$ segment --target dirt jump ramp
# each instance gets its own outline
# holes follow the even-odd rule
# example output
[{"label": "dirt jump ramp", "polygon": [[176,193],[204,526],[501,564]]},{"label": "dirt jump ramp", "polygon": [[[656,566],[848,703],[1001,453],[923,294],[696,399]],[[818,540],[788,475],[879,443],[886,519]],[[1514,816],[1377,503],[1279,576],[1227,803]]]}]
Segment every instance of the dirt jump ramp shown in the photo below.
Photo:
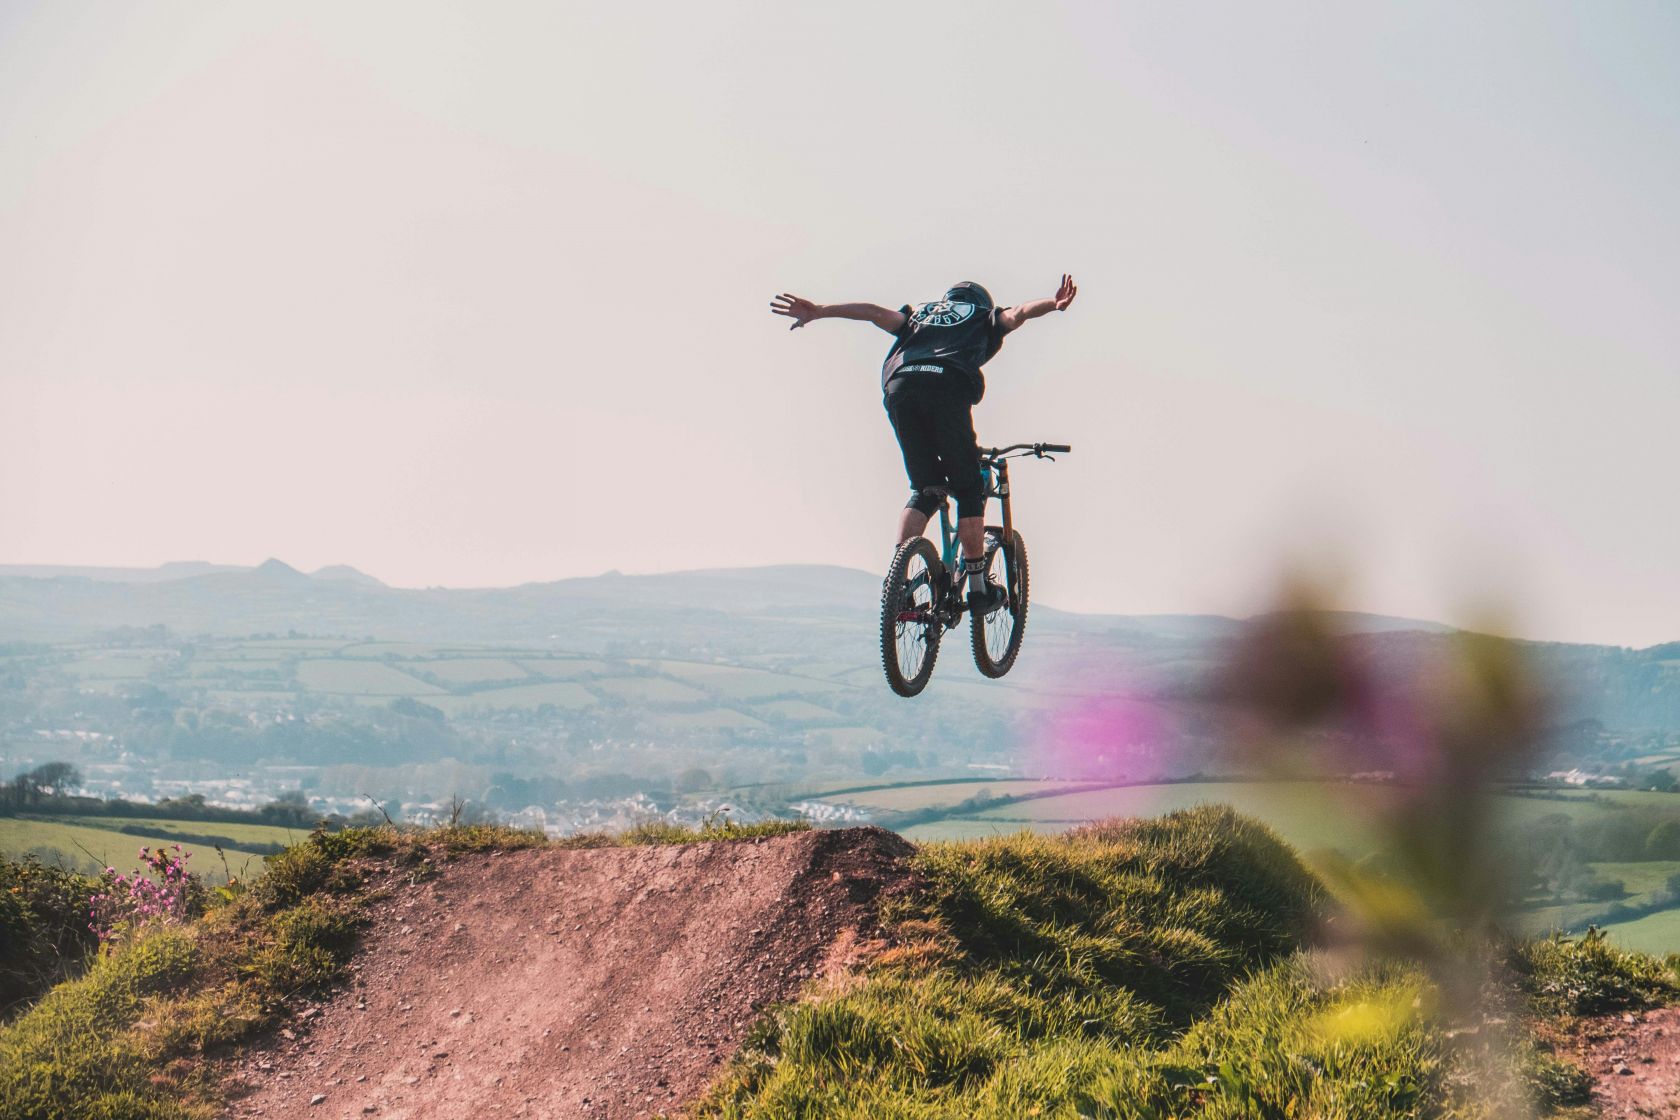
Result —
[{"label": "dirt jump ramp", "polygon": [[804,832],[763,840],[584,850],[532,850],[463,857],[430,882],[402,886],[369,908],[372,915],[344,989],[275,1038],[238,1059],[228,1117],[339,1117],[435,1120],[497,1116],[621,1120],[677,1111],[700,1096],[765,1005],[794,998],[809,979],[843,967],[872,932],[879,894],[902,887],[909,845],[894,834],[870,828]]}]

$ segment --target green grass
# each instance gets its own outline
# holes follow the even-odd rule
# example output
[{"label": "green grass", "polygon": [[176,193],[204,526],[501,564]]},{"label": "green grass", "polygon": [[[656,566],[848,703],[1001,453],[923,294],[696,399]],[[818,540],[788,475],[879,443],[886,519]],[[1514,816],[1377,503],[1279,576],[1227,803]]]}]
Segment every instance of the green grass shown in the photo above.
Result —
[{"label": "green grass", "polygon": [[249,710],[249,705],[270,702],[278,704],[291,704],[297,702],[298,694],[293,692],[277,691],[270,687],[261,687],[254,689],[243,690],[221,689],[208,691],[205,695],[212,703],[227,704],[242,712]]},{"label": "green grass", "polygon": [[672,661],[651,662],[652,667],[667,676],[687,682],[731,700],[751,700],[793,695],[818,694],[842,691],[841,687],[828,680],[804,677],[764,670],[696,662]]},{"label": "green grass", "polygon": [[79,659],[63,666],[64,672],[81,679],[143,679],[158,671],[172,668],[177,662],[173,656],[152,658],[128,656],[110,656]]},{"label": "green grass", "polygon": [[680,682],[659,677],[627,677],[597,680],[594,686],[606,695],[635,704],[692,703],[707,699],[706,693]]},{"label": "green grass", "polygon": [[682,712],[664,713],[654,716],[651,722],[655,728],[670,730],[730,729],[735,730],[761,729],[766,726],[762,721],[738,711],[721,708],[687,713]]},{"label": "green grass", "polygon": [[255,650],[274,650],[290,652],[325,652],[338,650],[347,644],[340,638],[316,638],[304,637],[298,638],[264,639],[251,639],[239,643],[240,648]]},{"label": "green grass", "polygon": [[[222,829],[254,828],[258,826],[221,825],[214,822],[155,822],[160,827],[143,835],[121,833],[109,828],[65,821],[29,820],[0,817],[0,852],[15,857],[43,849],[54,849],[78,867],[115,866],[127,872],[136,865],[138,848],[176,843],[172,829],[216,834]],[[192,870],[216,882],[226,878],[220,863],[208,845],[183,845],[193,852]],[[236,876],[244,864],[259,866],[263,855],[233,846],[225,849]],[[289,835],[283,829],[268,830],[279,839],[257,843],[283,843],[300,838],[296,832]],[[143,827],[154,822],[139,822]]]},{"label": "green grass", "polygon": [[785,699],[755,704],[751,710],[756,714],[776,719],[784,719],[802,722],[818,722],[840,718],[835,712],[805,700],[797,699]]},{"label": "green grass", "polygon": [[1554,1016],[1585,1016],[1643,1008],[1674,1002],[1680,995],[1680,984],[1671,970],[1652,957],[1612,945],[1602,933],[1590,933],[1579,938],[1553,937],[1520,944],[1514,952],[1512,964],[1526,979],[1526,986],[1537,1008]]},{"label": "green grass", "polygon": [[1239,812],[1266,822],[1287,841],[1303,851],[1333,848],[1356,858],[1377,848],[1378,836],[1369,822],[1375,808],[1393,796],[1389,789],[1376,785],[1299,782],[1206,782],[1113,788],[1032,800],[979,813],[972,819],[1052,831],[1107,817],[1149,816],[1207,804],[1229,805]]},{"label": "green grass", "polygon": [[389,656],[400,658],[415,657],[422,658],[442,656],[458,650],[457,646],[444,646],[402,641],[376,641],[347,645],[337,651],[343,657],[365,658],[369,657],[378,658]]},{"label": "green grass", "polygon": [[312,692],[343,695],[394,696],[414,696],[440,694],[443,690],[389,666],[376,662],[322,658],[300,661],[296,667],[296,677],[300,685]]},{"label": "green grass", "polygon": [[0,1115],[38,1120],[168,1120],[209,1115],[203,1108],[194,1108],[156,1090],[154,1055],[132,1028],[149,998],[178,987],[192,976],[199,957],[194,938],[183,930],[161,930],[116,955],[100,960],[85,977],[60,985],[15,1023],[0,1031]]},{"label": "green grass", "polygon": [[462,658],[442,660],[414,661],[405,663],[405,667],[414,672],[430,674],[450,685],[482,684],[486,682],[519,681],[528,680],[529,676],[521,666],[510,660],[495,658]]},{"label": "green grass", "polygon": [[609,674],[615,670],[604,662],[581,658],[556,658],[542,659],[522,659],[519,664],[531,673],[543,678],[553,680],[569,680]]},{"label": "green grass", "polygon": [[172,838],[178,834],[211,835],[226,837],[236,842],[262,846],[272,844],[287,845],[299,842],[307,836],[308,829],[288,828],[280,826],[235,822],[155,819],[151,818],[98,816],[65,818],[69,822],[87,827],[113,829],[126,825],[147,829],[147,834]]},{"label": "green grass", "polygon": [[1629,921],[1609,924],[1603,927],[1606,933],[1617,945],[1640,952],[1663,955],[1680,951],[1680,909],[1668,909]]},{"label": "green grass", "polygon": [[567,682],[551,682],[485,690],[463,695],[428,697],[425,702],[451,715],[474,709],[536,709],[546,705],[573,710],[588,708],[598,703],[596,698],[581,685]]},{"label": "green grass", "polygon": [[[817,795],[822,801],[897,812],[954,806],[986,792],[995,797],[1015,797],[1054,791],[1079,784],[1061,780],[1035,780],[1004,778],[993,778],[954,782],[885,787],[854,792]],[[1018,824],[1004,831],[1019,831]]]},{"label": "green grass", "polygon": [[[1523,910],[1514,916],[1519,929],[1531,935],[1543,936],[1555,931],[1577,929],[1602,914],[1613,904],[1636,907],[1646,904],[1652,894],[1665,889],[1669,878],[1680,873],[1680,861],[1645,861],[1641,862],[1601,862],[1588,865],[1603,879],[1621,881],[1628,892],[1626,897],[1614,901],[1562,903]],[[1618,943],[1641,951],[1664,953],[1680,950],[1680,922],[1668,923],[1653,921],[1634,933],[1640,942],[1624,941],[1624,932],[1639,922],[1614,923],[1605,925]],[[1654,937],[1663,929],[1672,929],[1676,935],[1666,943],[1655,942]],[[1674,911],[1676,918],[1680,918],[1680,911]]]},{"label": "green grass", "polygon": [[1618,812],[1625,808],[1654,809],[1668,812],[1680,819],[1680,794],[1633,790],[1594,790],[1536,797],[1511,794],[1499,798],[1503,821],[1515,825],[1521,825],[1550,815],[1561,814],[1578,821]]}]

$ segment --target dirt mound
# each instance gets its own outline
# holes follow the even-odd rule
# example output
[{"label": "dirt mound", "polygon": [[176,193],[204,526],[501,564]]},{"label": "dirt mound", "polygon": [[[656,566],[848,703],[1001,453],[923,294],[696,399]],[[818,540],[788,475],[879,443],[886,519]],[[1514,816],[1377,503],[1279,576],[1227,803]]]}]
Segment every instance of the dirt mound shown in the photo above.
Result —
[{"label": "dirt mound", "polygon": [[231,1117],[378,1117],[432,1120],[485,1116],[631,1118],[675,1110],[701,1093],[764,1005],[793,998],[810,978],[845,967],[872,933],[877,896],[905,884],[906,841],[874,828],[806,832],[765,840],[586,850],[532,850],[462,858],[431,882],[402,886],[376,904],[346,990],[237,1063]]}]

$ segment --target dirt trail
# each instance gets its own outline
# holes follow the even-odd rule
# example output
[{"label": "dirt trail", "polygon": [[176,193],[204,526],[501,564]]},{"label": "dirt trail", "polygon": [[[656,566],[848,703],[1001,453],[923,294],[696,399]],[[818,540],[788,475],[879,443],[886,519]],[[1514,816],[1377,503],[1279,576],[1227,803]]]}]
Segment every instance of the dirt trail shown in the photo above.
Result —
[{"label": "dirt trail", "polygon": [[1655,1117],[1670,1118],[1680,1116],[1680,1008],[1666,1008],[1646,1012],[1613,1015],[1593,1020],[1578,1038],[1575,1057],[1595,1080],[1593,1098],[1606,1120]]},{"label": "dirt trail", "polygon": [[402,887],[376,905],[346,989],[273,1040],[241,1057],[228,1117],[376,1117],[405,1120],[509,1116],[627,1120],[675,1110],[701,1093],[764,1005],[793,997],[812,976],[842,968],[872,932],[876,897],[905,883],[905,841],[873,828],[807,832],[768,840],[570,851],[536,850],[462,858],[429,883]]}]

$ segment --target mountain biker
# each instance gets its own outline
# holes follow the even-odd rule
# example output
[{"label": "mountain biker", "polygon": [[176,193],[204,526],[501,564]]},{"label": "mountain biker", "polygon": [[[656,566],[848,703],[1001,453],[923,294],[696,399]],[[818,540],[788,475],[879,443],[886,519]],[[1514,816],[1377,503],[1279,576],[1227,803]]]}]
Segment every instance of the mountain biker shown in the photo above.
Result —
[{"label": "mountain biker", "polygon": [[1029,320],[1067,308],[1078,292],[1070,275],[1064,274],[1055,295],[998,310],[986,288],[969,281],[951,287],[940,300],[892,309],[868,303],[820,304],[783,292],[770,303],[773,313],[794,319],[790,331],[822,317],[871,322],[896,337],[882,368],[883,402],[900,445],[912,492],[898,522],[898,544],[920,537],[948,494],[955,497],[969,610],[987,614],[1007,592],[986,584],[984,549],[984,495],[971,410],[984,394],[983,365],[997,353],[1005,336]]}]

